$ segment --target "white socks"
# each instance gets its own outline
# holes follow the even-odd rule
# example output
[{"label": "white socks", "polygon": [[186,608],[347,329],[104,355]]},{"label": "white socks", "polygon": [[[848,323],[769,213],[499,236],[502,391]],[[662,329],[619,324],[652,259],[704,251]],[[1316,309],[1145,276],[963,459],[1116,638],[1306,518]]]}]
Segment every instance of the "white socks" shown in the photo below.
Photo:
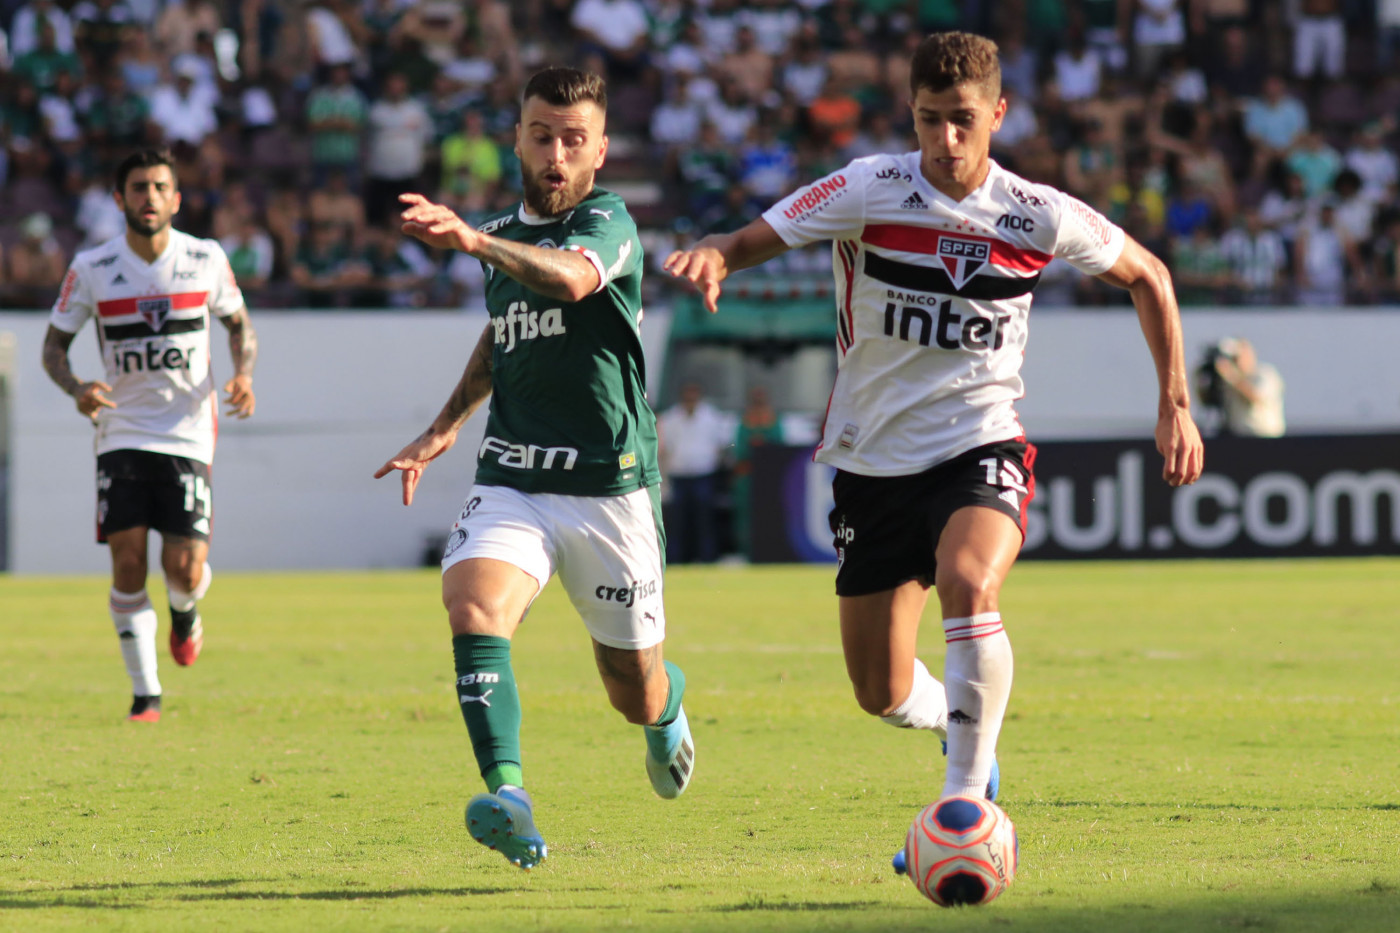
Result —
[{"label": "white socks", "polygon": [[144,589],[134,593],[124,593],[112,588],[109,599],[110,613],[118,634],[122,654],[132,683],[133,696],[158,696],[162,693],[157,674],[157,657],[155,637],[158,623],[157,615]]},{"label": "white socks", "polygon": [[933,730],[942,736],[946,734],[948,708],[943,686],[932,676],[923,662],[915,657],[913,682],[908,697],[887,715],[880,717],[883,722],[899,728],[912,728]]},{"label": "white socks", "polygon": [[984,795],[995,757],[996,745],[1010,693],[1013,670],[1012,652],[999,612],[988,612],[965,617],[943,619],[947,649],[945,663],[947,718],[948,762],[942,796],[965,795],[980,797]]},{"label": "white socks", "polygon": [[212,582],[212,570],[207,560],[203,566],[200,582],[193,593],[187,593],[175,587],[167,576],[166,583],[170,605],[173,610],[180,612],[186,612],[193,609],[197,601],[204,598]]}]

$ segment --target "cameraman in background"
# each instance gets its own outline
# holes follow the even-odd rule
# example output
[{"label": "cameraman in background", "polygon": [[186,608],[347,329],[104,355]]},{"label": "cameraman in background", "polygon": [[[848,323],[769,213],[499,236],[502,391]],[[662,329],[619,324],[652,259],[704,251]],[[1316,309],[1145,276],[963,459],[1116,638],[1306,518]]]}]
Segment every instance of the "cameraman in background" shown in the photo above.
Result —
[{"label": "cameraman in background", "polygon": [[1285,430],[1283,403],[1284,383],[1276,368],[1266,363],[1260,363],[1251,344],[1243,338],[1228,337],[1207,348],[1204,360],[1197,372],[1197,389],[1202,405],[1219,413],[1219,433],[1241,436],[1264,437],[1281,437]]}]

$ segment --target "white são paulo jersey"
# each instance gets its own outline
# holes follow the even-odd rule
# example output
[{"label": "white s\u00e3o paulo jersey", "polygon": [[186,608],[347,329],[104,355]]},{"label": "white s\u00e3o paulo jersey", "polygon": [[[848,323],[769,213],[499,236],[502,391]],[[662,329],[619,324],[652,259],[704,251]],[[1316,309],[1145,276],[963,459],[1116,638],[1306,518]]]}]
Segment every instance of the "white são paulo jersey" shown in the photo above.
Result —
[{"label": "white s\u00e3o paulo jersey", "polygon": [[149,265],[129,248],[124,235],[77,254],[70,266],[49,321],[55,328],[75,334],[91,316],[96,318],[97,336],[115,409],[99,409],[95,446],[98,454],[120,449],[137,449],[184,457],[206,463],[212,462],[217,428],[217,401],[210,366],[210,311],[222,318],[236,313],[245,304],[224,252],[216,241],[200,239],[172,230],[165,251]]},{"label": "white s\u00e3o paulo jersey", "polygon": [[991,163],[987,180],[959,203],[937,191],[921,174],[918,153],[864,157],[787,197],[762,215],[787,245],[794,248],[821,240],[832,240],[837,308],[838,370],[815,459],[869,477],[917,474],[977,446],[1024,436],[1012,404],[1024,394],[1020,371],[1027,340],[1031,294],[1045,265],[1058,256],[1085,273],[1099,274],[1114,266],[1125,244],[1122,230],[1079,200],[1050,187],[1031,183]]}]

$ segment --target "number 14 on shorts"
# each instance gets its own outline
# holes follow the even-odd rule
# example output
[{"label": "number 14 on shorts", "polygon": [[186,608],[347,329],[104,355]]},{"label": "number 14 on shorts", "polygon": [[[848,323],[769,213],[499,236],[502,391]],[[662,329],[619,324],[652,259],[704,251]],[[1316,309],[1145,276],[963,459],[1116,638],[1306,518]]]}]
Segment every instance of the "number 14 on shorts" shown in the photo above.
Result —
[{"label": "number 14 on shorts", "polygon": [[986,480],[989,485],[1002,490],[997,497],[1005,500],[1014,508],[1021,509],[1021,497],[1026,497],[1029,493],[1026,482],[1026,477],[1020,466],[1006,459],[991,457],[977,461],[986,470]]},{"label": "number 14 on shorts", "polygon": [[183,473],[179,478],[184,490],[184,510],[189,513],[208,517],[212,512],[210,487],[203,477],[195,474]]}]

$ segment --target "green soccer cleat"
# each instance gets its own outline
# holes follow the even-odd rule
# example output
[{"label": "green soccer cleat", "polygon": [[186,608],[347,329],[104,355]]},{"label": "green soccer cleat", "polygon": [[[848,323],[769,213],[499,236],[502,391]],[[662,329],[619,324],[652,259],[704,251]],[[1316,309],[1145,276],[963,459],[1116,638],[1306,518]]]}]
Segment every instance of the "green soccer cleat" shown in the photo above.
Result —
[{"label": "green soccer cleat", "polygon": [[665,799],[675,799],[685,791],[693,775],[695,758],[694,743],[683,707],[674,721],[664,727],[646,727],[647,749],[645,763],[648,776],[657,795]]},{"label": "green soccer cleat", "polygon": [[508,861],[526,871],[536,866],[546,858],[547,848],[533,821],[531,798],[523,788],[504,785],[495,793],[485,793],[474,796],[467,806],[465,820],[470,835],[478,842],[504,855]]}]

